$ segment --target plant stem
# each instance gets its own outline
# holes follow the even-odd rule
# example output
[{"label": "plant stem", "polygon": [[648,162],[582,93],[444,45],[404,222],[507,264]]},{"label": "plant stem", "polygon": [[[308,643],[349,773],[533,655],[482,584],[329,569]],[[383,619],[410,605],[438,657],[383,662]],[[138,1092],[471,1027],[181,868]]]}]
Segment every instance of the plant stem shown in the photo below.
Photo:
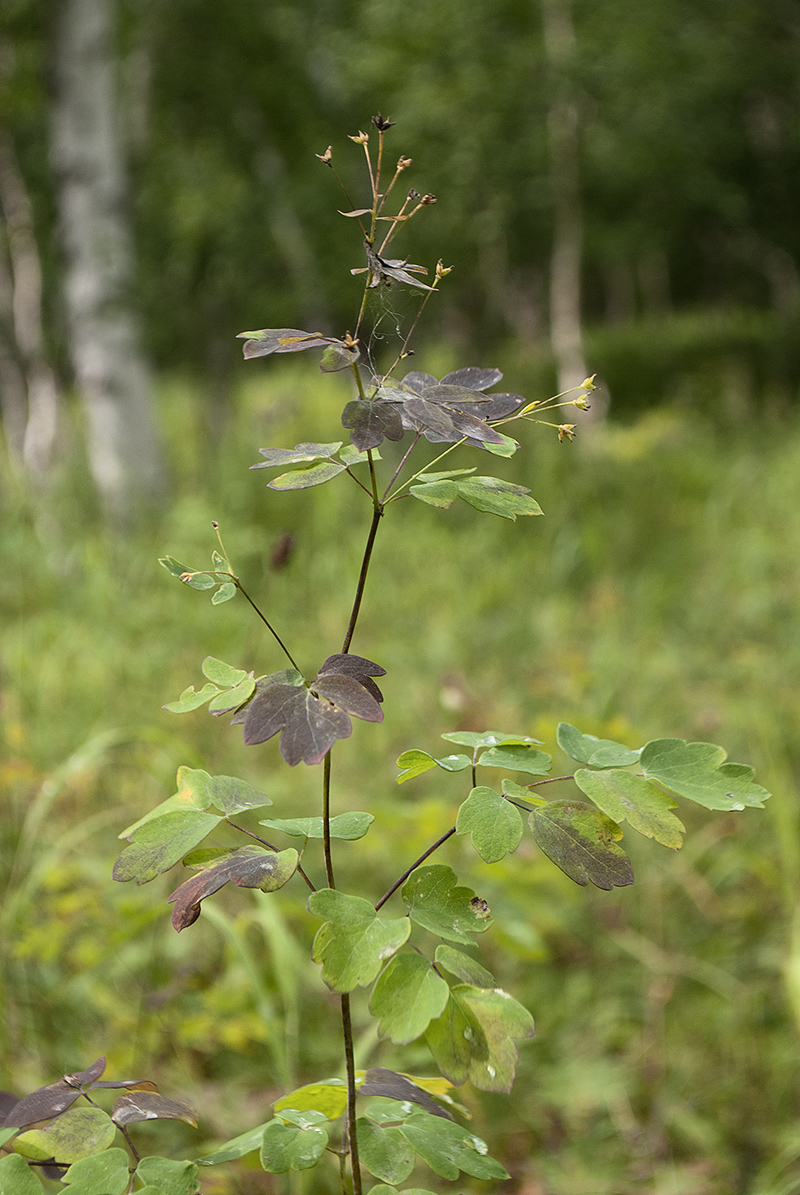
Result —
[{"label": "plant stem", "polygon": [[347,1124],[353,1186],[353,1195],[362,1195],[362,1181],[359,1160],[356,1126],[356,1089],[353,1041],[349,994],[341,993],[341,1006],[346,1066],[347,1092]]},{"label": "plant stem", "polygon": [[246,591],[238,578],[234,578],[234,583],[272,635],[284,653],[291,664],[299,673],[300,670],[296,662],[276,631]]},{"label": "plant stem", "polygon": [[330,788],[331,766],[331,756],[330,749],[324,758],[323,769],[323,847],[328,888],[335,889],[332,855],[330,829]]},{"label": "plant stem", "polygon": [[342,648],[342,654],[348,654],[362,602],[369,565],[380,520],[383,514],[383,504],[377,503],[374,508],[372,521],[368,537],[359,577],[353,606],[347,630]]},{"label": "plant stem", "polygon": [[411,453],[418,443],[422,435],[422,432],[417,432],[413,440],[401,459],[384,491],[381,502],[385,502],[388,494],[392,486],[403,468]]},{"label": "plant stem", "polygon": [[375,908],[377,912],[411,874],[419,866],[434,852],[456,832],[456,827],[454,826],[443,835],[410,866],[388,890],[376,904]]}]

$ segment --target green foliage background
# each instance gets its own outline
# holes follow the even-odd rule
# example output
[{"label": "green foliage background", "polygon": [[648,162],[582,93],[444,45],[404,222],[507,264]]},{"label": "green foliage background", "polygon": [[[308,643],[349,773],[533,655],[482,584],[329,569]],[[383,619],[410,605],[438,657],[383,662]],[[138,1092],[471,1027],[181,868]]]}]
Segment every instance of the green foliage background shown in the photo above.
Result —
[{"label": "green foliage background", "polygon": [[[385,725],[358,726],[337,760],[337,791],[380,819],[354,852],[349,892],[383,875],[388,882],[448,825],[463,795],[458,777],[438,773],[397,788],[391,761],[410,745],[440,752],[439,732],[494,724],[553,740],[558,719],[637,746],[657,733],[720,741],[775,793],[765,813],[722,816],[688,809],[688,844],[675,855],[629,838],[638,884],[613,893],[577,889],[529,846],[488,868],[457,838],[439,852],[490,903],[498,922],[480,943],[484,961],[537,1018],[537,1040],[525,1045],[513,1096],[468,1097],[477,1128],[526,1190],[566,1195],[745,1191],[771,1195],[800,1189],[800,1144],[795,1121],[800,958],[796,925],[798,873],[797,730],[800,432],[792,420],[767,419],[728,428],[677,408],[660,408],[581,448],[537,437],[501,468],[508,478],[531,486],[546,515],[522,526],[404,503],[390,511],[356,645],[387,667]],[[310,770],[279,768],[275,743],[244,753],[237,733],[202,710],[178,719],[159,708],[200,677],[199,662],[207,653],[258,671],[276,667],[274,646],[236,602],[214,609],[205,595],[178,588],[155,563],[156,546],[202,567],[212,549],[210,521],[218,518],[235,566],[303,663],[339,640],[365,528],[345,504],[344,485],[287,497],[267,490],[263,474],[247,472],[261,446],[295,443],[310,425],[333,438],[339,406],[313,371],[295,362],[253,375],[235,392],[235,415],[216,451],[204,443],[191,387],[163,382],[176,497],[160,521],[127,545],[107,540],[93,520],[80,473],[65,477],[52,517],[35,525],[21,498],[2,528],[2,861],[3,1086],[31,1087],[107,1052],[110,1072],[146,1076],[200,1109],[202,1131],[155,1125],[147,1149],[161,1139],[187,1156],[266,1118],[269,1103],[286,1087],[336,1068],[338,1048],[319,1008],[304,890],[293,884],[280,899],[241,891],[209,903],[199,923],[179,938],[168,924],[168,879],[141,891],[109,882],[120,829],[171,792],[179,763],[242,775],[271,794],[277,817],[317,813]],[[379,1048],[365,1019],[357,1023],[359,1061],[424,1073],[431,1067],[424,1046]],[[244,1171],[208,1191],[272,1191],[262,1173]],[[270,547],[287,530],[296,543],[285,569],[270,567]]]}]

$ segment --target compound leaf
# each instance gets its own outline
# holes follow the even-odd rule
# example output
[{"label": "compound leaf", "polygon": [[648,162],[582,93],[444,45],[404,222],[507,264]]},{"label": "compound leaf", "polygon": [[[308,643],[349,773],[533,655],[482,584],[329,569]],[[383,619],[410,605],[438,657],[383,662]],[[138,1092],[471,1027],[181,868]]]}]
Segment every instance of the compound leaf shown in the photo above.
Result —
[{"label": "compound leaf", "polygon": [[354,677],[344,674],[323,674],[315,679],[312,686],[312,691],[348,714],[370,722],[382,722],[384,716],[378,701],[365,685]]},{"label": "compound leaf", "polygon": [[328,1142],[328,1134],[323,1128],[316,1126],[304,1129],[277,1119],[266,1124],[263,1132],[260,1154],[262,1168],[269,1173],[283,1174],[291,1170],[300,1170],[309,1169],[315,1166],[324,1152]]},{"label": "compound leaf", "polygon": [[194,811],[187,810],[180,812],[169,812],[143,824],[131,834],[132,844],[124,850],[115,863],[112,874],[114,879],[121,882],[126,882],[132,879],[139,885],[149,882],[157,875],[168,870],[202,841],[224,819],[198,810]]},{"label": "compound leaf", "polygon": [[370,1011],[379,1021],[379,1037],[388,1038],[396,1044],[404,1044],[415,1040],[423,1034],[431,1020],[442,1014],[450,992],[448,985],[436,972],[428,959],[420,954],[395,954],[377,980],[370,1001]]},{"label": "compound leaf", "polygon": [[487,747],[494,747],[502,745],[541,745],[541,741],[529,736],[513,735],[493,731],[477,732],[460,731],[441,734],[442,739],[472,748]]},{"label": "compound leaf", "polygon": [[745,765],[724,762],[727,754],[721,747],[706,743],[688,743],[680,739],[658,739],[648,743],[642,750],[639,762],[647,778],[657,780],[674,792],[711,810],[741,810],[744,806],[762,807],[769,794],[767,790],[753,782],[753,769]]},{"label": "compound leaf", "polygon": [[685,827],[672,811],[678,805],[673,799],[649,782],[629,772],[615,769],[598,772],[579,769],[573,778],[581,791],[593,801],[604,814],[615,822],[626,820],[638,832],[672,849],[680,848]]},{"label": "compound leaf", "polygon": [[[352,841],[362,838],[374,820],[374,816],[364,812],[351,812],[338,815],[329,820],[331,838]],[[309,817],[292,819],[264,819],[258,823],[272,829],[276,829],[292,836],[319,839],[324,838],[324,826],[322,817]]]},{"label": "compound leaf", "polygon": [[634,882],[633,871],[628,857],[616,844],[622,836],[619,826],[595,808],[584,803],[568,800],[560,800],[551,802],[530,812],[528,821],[535,840],[545,855],[571,879],[584,887],[590,880],[598,888],[609,890],[615,886],[625,886]]},{"label": "compound leaf", "polygon": [[457,887],[457,878],[454,871],[446,865],[433,865],[419,868],[411,875],[402,888],[402,896],[409,909],[409,917],[424,928],[445,939],[465,944],[471,944],[471,934],[485,931],[491,923],[488,904],[466,887]]},{"label": "compound leaf", "polygon": [[409,937],[411,926],[408,918],[382,919],[367,900],[329,889],[322,889],[311,894],[308,903],[309,912],[325,921],[313,940],[313,960],[322,964],[322,979],[333,991],[348,992],[359,986],[366,986],[372,983],[385,960],[394,955]]},{"label": "compound leaf", "polygon": [[246,745],[258,744],[269,739],[281,730],[280,751],[285,761],[292,767],[302,761],[310,765],[319,763],[336,740],[349,737],[352,732],[352,725],[348,716],[329,702],[315,696],[310,690],[293,685],[275,684],[257,692],[249,706],[244,721],[244,741]]},{"label": "compound leaf", "polygon": [[466,801],[460,806],[456,821],[456,833],[461,834],[471,833],[473,847],[485,862],[492,863],[500,860],[517,849],[522,838],[523,826],[521,815],[517,809],[492,789],[487,787],[477,787],[472,789]]},{"label": "compound leaf", "polygon": [[297,852],[292,849],[276,853],[257,846],[246,846],[232,851],[209,865],[183,883],[169,895],[168,901],[173,904],[172,925],[179,932],[195,922],[200,914],[200,901],[220,890],[229,881],[239,887],[257,888],[265,892],[274,891],[285,885],[294,873],[299,862]]},{"label": "compound leaf", "polygon": [[557,729],[557,741],[560,748],[571,758],[581,763],[598,768],[624,767],[639,762],[640,750],[631,750],[611,740],[600,739],[595,736],[584,734],[570,724],[560,723]]},{"label": "compound leaf", "polygon": [[376,1177],[390,1183],[402,1182],[409,1176],[414,1167],[415,1159],[415,1151],[397,1127],[378,1125],[361,1116],[356,1123],[356,1128],[360,1160],[368,1171]]},{"label": "compound leaf", "polygon": [[16,1137],[13,1142],[13,1149],[22,1156],[35,1161],[43,1161],[54,1158],[63,1163],[71,1163],[104,1151],[112,1144],[116,1133],[116,1128],[108,1114],[101,1109],[93,1107],[70,1108],[42,1128],[29,1130]]}]

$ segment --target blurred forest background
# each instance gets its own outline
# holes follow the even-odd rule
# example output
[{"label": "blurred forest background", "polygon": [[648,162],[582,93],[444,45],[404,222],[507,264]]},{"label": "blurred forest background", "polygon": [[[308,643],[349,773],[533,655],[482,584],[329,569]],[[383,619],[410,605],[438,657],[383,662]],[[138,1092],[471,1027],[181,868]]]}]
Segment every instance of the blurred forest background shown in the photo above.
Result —
[{"label": "blurred forest background", "polygon": [[[498,913],[484,947],[487,963],[538,1020],[511,1098],[467,1096],[477,1129],[512,1172],[519,1195],[789,1195],[800,1190],[800,724],[800,421],[800,11],[795,0],[425,0],[224,0],[4,0],[0,9],[0,392],[2,420],[0,555],[0,987],[4,1008],[0,1085],[21,1093],[107,1053],[110,1073],[148,1077],[201,1110],[201,1134],[157,1124],[140,1137],[186,1156],[263,1120],[276,1093],[338,1066],[309,956],[303,892],[279,900],[237,893],[178,939],[167,923],[167,882],[136,891],[109,881],[119,830],[171,792],[179,764],[247,777],[295,812],[317,812],[313,773],[279,770],[274,745],[245,755],[237,737],[201,711],[178,720],[160,708],[198,678],[207,653],[260,672],[275,666],[271,647],[238,607],[179,589],[154,563],[165,552],[203,568],[217,518],[235,565],[299,655],[316,661],[343,633],[366,525],[335,487],[286,498],[246,471],[261,447],[340,437],[341,384],[300,361],[243,364],[235,336],[241,329],[288,325],[341,335],[356,322],[363,248],[331,173],[315,158],[329,145],[356,207],[364,187],[362,151],[347,140],[379,110],[397,122],[388,149],[415,159],[407,183],[438,198],[397,244],[414,262],[455,266],[417,339],[417,366],[438,374],[465,364],[504,367],[508,389],[540,399],[597,371],[602,398],[572,446],[533,428],[502,475],[531,487],[547,516],[523,527],[460,512],[398,506],[382,539],[357,647],[389,669],[386,724],[358,729],[336,763],[340,801],[377,811],[388,832],[366,839],[371,873],[391,879],[448,824],[462,795],[455,779],[395,788],[393,758],[413,745],[436,753],[439,732],[496,726],[553,741],[559,719],[636,746],[660,734],[720,742],[775,793],[766,812],[724,816],[687,811],[688,841],[679,855],[631,843],[638,885],[614,894],[581,891],[530,850],[490,869],[474,866],[460,842],[442,851]],[[203,1178],[208,1195],[282,1191],[279,1181],[245,1165]],[[426,1050],[379,1048],[363,1018],[359,1060],[427,1073]],[[376,316],[390,353],[417,306],[395,287]]]}]

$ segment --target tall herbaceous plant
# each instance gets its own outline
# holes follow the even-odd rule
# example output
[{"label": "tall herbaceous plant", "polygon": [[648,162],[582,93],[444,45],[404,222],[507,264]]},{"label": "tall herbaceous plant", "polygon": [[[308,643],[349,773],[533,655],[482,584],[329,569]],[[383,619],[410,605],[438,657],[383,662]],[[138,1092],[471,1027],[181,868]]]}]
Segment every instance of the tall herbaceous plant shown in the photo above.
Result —
[{"label": "tall herbaceous plant", "polygon": [[[498,390],[502,371],[471,364],[439,378],[406,367],[416,324],[449,272],[440,260],[432,272],[393,254],[406,225],[436,201],[401,184],[412,161],[403,155],[387,170],[384,139],[392,123],[376,115],[372,132],[350,138],[363,149],[368,176],[368,204],[342,213],[362,232],[364,290],[352,329],[339,338],[286,327],[242,333],[246,359],[319,350],[322,373],[348,372],[353,392],[340,417],[350,438],[262,448],[257,469],[271,470],[270,489],[284,492],[331,484],[347,487],[354,504],[372,512],[347,626],[314,665],[293,655],[291,628],[277,627],[246,590],[217,530],[210,569],[193,569],[168,556],[161,562],[180,582],[221,604],[240,595],[244,615],[258,618],[272,636],[273,649],[239,667],[209,656],[202,662],[203,687],[189,687],[166,708],[185,715],[202,707],[242,728],[244,747],[256,747],[277,736],[284,764],[319,769],[319,814],[311,817],[273,816],[270,797],[242,780],[181,766],[175,794],[122,832],[128,843],[114,866],[114,880],[142,884],[181,864],[184,870],[169,898],[175,931],[190,931],[207,899],[229,884],[275,894],[288,884],[305,886],[322,986],[336,994],[341,1031],[341,1071],[280,1096],[271,1117],[194,1163],[141,1156],[130,1127],[151,1118],[195,1119],[191,1107],[162,1096],[151,1081],[103,1081],[104,1059],[26,1097],[11,1108],[1,1131],[0,1190],[40,1195],[38,1174],[63,1180],[74,1192],[196,1192],[200,1170],[256,1153],[264,1170],[277,1175],[325,1166],[346,1195],[393,1195],[422,1163],[433,1182],[466,1176],[496,1182],[509,1175],[470,1128],[455,1090],[467,1081],[485,1092],[509,1092],[514,1082],[518,1042],[534,1036],[533,1017],[476,958],[476,942],[494,923],[488,903],[435,856],[451,836],[466,836],[487,866],[517,850],[527,827],[542,853],[576,883],[605,889],[634,883],[621,825],[677,850],[684,830],[673,794],[715,811],[761,807],[768,793],[753,782],[752,768],[727,761],[722,747],[662,737],[634,750],[561,723],[556,742],[576,766],[569,776],[551,777],[551,756],[529,735],[492,731],[449,733],[440,757],[431,743],[402,752],[397,782],[403,784],[434,768],[452,775],[455,812],[417,859],[407,859],[387,890],[357,897],[337,886],[337,845],[363,839],[376,819],[370,810],[341,810],[343,794],[335,792],[334,748],[352,734],[352,718],[381,723],[385,669],[353,649],[375,547],[397,504],[410,497],[444,511],[460,500],[479,514],[513,520],[542,513],[527,488],[492,476],[492,460],[512,456],[521,446],[511,435],[534,423],[570,440],[575,428],[554,414],[564,407],[586,408],[592,378],[576,391],[539,402]],[[355,1068],[351,999],[367,1003],[380,1037],[400,1046],[424,1038],[439,1077]],[[369,312],[400,287],[420,299],[389,369],[377,370]],[[242,835],[240,846],[214,846],[215,830],[231,827]],[[552,780],[572,780],[576,791],[569,798],[547,799]],[[120,1090],[109,1114],[96,1099],[103,1088]],[[330,148],[319,157],[340,183]],[[403,1195],[425,1195],[427,1188],[413,1187]]]}]

